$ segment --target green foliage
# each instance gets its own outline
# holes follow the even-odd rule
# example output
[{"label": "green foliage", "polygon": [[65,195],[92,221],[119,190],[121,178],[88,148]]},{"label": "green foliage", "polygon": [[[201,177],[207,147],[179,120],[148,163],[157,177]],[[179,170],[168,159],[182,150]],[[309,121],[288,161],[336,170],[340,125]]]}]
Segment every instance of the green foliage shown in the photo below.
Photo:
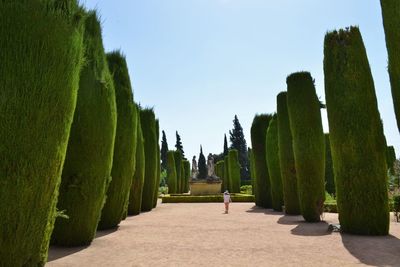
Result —
[{"label": "green foliage", "polygon": [[332,158],[330,145],[329,134],[325,134],[325,190],[330,194],[331,194],[335,195],[336,193],[334,177],[333,168]]},{"label": "green foliage", "polygon": [[255,178],[255,170],[254,157],[253,152],[251,148],[249,148],[248,155],[249,155],[250,167],[251,182],[252,188],[252,193],[255,194],[255,185],[256,187]]},{"label": "green foliage", "polygon": [[168,151],[167,154],[167,175],[168,187],[168,191],[171,195],[172,192],[173,194],[178,193],[177,188],[178,190],[177,179],[177,174],[176,170],[175,155],[174,157],[175,152],[173,151]]},{"label": "green foliage", "polygon": [[190,162],[186,160],[183,161],[184,171],[184,180],[183,191],[184,193],[189,192],[189,182],[191,173],[191,169]]},{"label": "green foliage", "polygon": [[266,135],[267,129],[271,119],[272,119],[272,115],[268,114],[255,115],[251,128],[251,135],[253,156],[254,160],[255,172],[255,182],[256,184],[254,193],[256,197],[256,205],[265,208],[272,208],[272,202],[270,182],[269,173],[266,160]]},{"label": "green foliage", "polygon": [[216,171],[216,175],[220,178],[222,182],[221,187],[221,192],[225,192],[223,191],[227,190],[227,182],[225,176],[225,164],[224,160],[221,160],[217,162],[215,166]]},{"label": "green foliage", "polygon": [[386,144],[376,98],[374,84],[365,49],[361,35],[357,27],[352,27],[348,29],[330,32],[325,36],[324,51],[324,65],[326,101],[329,121],[330,139],[336,186],[337,201],[341,228],[344,232],[369,235],[387,235],[389,228],[389,211],[387,185]]},{"label": "green foliage", "polygon": [[162,133],[161,150],[161,168],[162,170],[166,170],[167,168],[167,153],[169,150],[165,132],[163,129]]},{"label": "green foliage", "polygon": [[157,205],[158,197],[159,193],[159,189],[161,177],[161,160],[159,140],[159,121],[157,118],[156,123],[156,133],[157,145],[156,143],[157,152],[156,157],[157,155],[156,172],[156,184],[154,189],[153,198],[153,207],[154,209]]},{"label": "green foliage", "polygon": [[396,160],[396,155],[395,150],[393,146],[387,146],[386,155],[386,160],[388,169],[391,175],[395,175],[395,171],[394,164]]},{"label": "green foliage", "polygon": [[279,157],[278,132],[277,119],[276,113],[270,122],[267,132],[266,141],[266,156],[267,164],[269,172],[271,186],[272,208],[277,211],[282,211],[282,206],[284,205],[282,183],[280,166]]},{"label": "green foliage", "polygon": [[397,222],[399,222],[400,208],[400,195],[396,195],[394,196],[393,197],[393,211]]},{"label": "green foliage", "polygon": [[228,155],[229,163],[228,165],[230,181],[231,181],[230,186],[229,192],[234,193],[240,193],[240,170],[241,170],[239,162],[238,154],[239,154],[237,150],[235,149],[230,149]]},{"label": "green foliage", "polygon": [[181,152],[181,154],[183,159],[185,158],[182,144],[181,138],[177,130],[176,132],[176,144],[175,146],[177,151]]},{"label": "green foliage", "polygon": [[182,170],[181,172],[182,166],[182,155],[180,151],[174,151],[175,164],[177,180],[177,193],[182,193]]},{"label": "green foliage", "polygon": [[206,179],[208,174],[207,169],[206,160],[203,153],[202,147],[200,147],[200,152],[198,164],[198,171],[199,169],[198,179]]},{"label": "green foliage", "polygon": [[114,149],[113,165],[111,174],[112,179],[107,192],[107,199],[102,211],[98,229],[108,229],[116,227],[125,216],[128,208],[129,200],[129,195],[135,171],[136,164],[135,159],[136,154],[137,124],[137,110],[133,100],[133,94],[127,64],[124,56],[118,51],[107,54],[107,58],[110,70],[113,75],[117,108],[117,126]]},{"label": "green foliage", "polygon": [[224,136],[224,149],[223,154],[224,156],[228,156],[229,148],[228,149],[228,144],[226,134]]},{"label": "green foliage", "polygon": [[292,134],[290,128],[289,117],[287,105],[287,92],[282,92],[277,95],[277,105],[278,127],[278,134],[279,154],[281,173],[283,191],[285,208],[285,213],[291,215],[296,215],[300,214],[300,207],[298,195],[297,184],[297,180],[294,156],[292,142]]},{"label": "green foliage", "polygon": [[154,191],[156,186],[157,178],[157,165],[159,164],[157,155],[158,151],[157,146],[158,146],[156,129],[156,120],[154,112],[152,109],[144,109],[140,111],[140,118],[143,136],[144,140],[145,162],[145,175],[143,188],[142,199],[141,211],[149,211],[153,208],[154,196]]},{"label": "green foliage", "polygon": [[136,139],[137,137],[136,144],[137,142],[136,148],[135,165],[136,165],[131,188],[130,189],[128,211],[128,215],[136,215],[140,214],[141,208],[143,190],[145,171],[145,160],[144,141],[141,124],[140,115],[140,107],[136,105],[137,111],[137,132]]},{"label": "green foliage", "polygon": [[309,72],[300,72],[291,74],[287,78],[287,99],[290,127],[293,138],[293,149],[297,174],[297,181],[300,206],[302,215],[307,222],[318,222],[323,211],[323,205],[325,198],[325,184],[324,180],[325,172],[325,138],[323,132],[322,122],[320,110],[320,103],[315,90],[314,82]]},{"label": "green foliage", "polygon": [[231,185],[232,183],[230,179],[229,172],[229,157],[227,156],[225,156],[224,161],[224,184],[225,190],[231,191]]},{"label": "green foliage", "polygon": [[386,45],[388,53],[388,70],[390,79],[392,95],[394,107],[397,123],[398,128],[400,131],[400,41],[400,34],[399,30],[400,24],[400,2],[396,0],[380,0],[382,10],[383,24],[385,33]]},{"label": "green foliage", "polygon": [[[162,199],[162,203],[204,203],[217,202],[222,203],[223,201],[223,196],[222,194],[220,195],[198,196],[186,195],[172,195],[174,196],[168,195],[163,197]],[[252,195],[238,194],[231,194],[232,203],[233,202],[254,202],[254,196]]]},{"label": "green foliage", "polygon": [[57,205],[59,210],[65,210],[69,217],[68,221],[62,218],[57,219],[52,236],[52,243],[65,246],[89,245],[94,238],[106,196],[107,188],[110,181],[116,129],[116,102],[113,82],[109,71],[102,41],[100,22],[95,12],[90,12],[86,20],[84,40],[86,64],[81,72],[77,102],[73,123],[71,129],[66,158],[62,175],[62,180]]},{"label": "green foliage", "polygon": [[231,145],[230,149],[235,149],[239,152],[238,153],[240,168],[241,179],[246,180],[250,178],[248,167],[248,158],[247,143],[244,136],[243,129],[238,119],[237,115],[235,115],[233,122],[234,128],[228,133],[230,133],[230,137]]},{"label": "green foliage", "polygon": [[252,186],[250,185],[242,185],[240,188],[240,192],[241,194],[245,194],[252,195]]},{"label": "green foliage", "polygon": [[[73,9],[64,11],[54,7],[53,1],[37,0],[29,1],[0,1],[0,81],[1,109],[0,132],[1,139],[0,152],[1,157],[0,170],[1,175],[0,188],[0,257],[2,266],[39,266],[45,264],[50,237],[56,214],[56,204],[63,165],[66,153],[70,129],[76,104],[76,100],[83,53],[83,23],[81,11]],[[77,2],[69,1],[76,7]]]}]

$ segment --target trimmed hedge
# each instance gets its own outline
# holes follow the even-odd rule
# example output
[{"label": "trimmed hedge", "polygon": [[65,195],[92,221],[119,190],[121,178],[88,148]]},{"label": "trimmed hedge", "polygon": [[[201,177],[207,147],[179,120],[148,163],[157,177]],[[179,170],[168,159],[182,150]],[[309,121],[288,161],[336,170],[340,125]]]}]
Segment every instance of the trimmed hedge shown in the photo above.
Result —
[{"label": "trimmed hedge", "polygon": [[270,122],[267,132],[266,141],[266,159],[270,177],[271,189],[272,204],[272,208],[277,211],[282,211],[282,206],[284,205],[282,183],[280,167],[279,156],[278,134],[277,117],[276,113]]},{"label": "trimmed hedge", "polygon": [[138,122],[137,131],[137,141],[135,161],[136,163],[135,172],[133,176],[133,180],[132,185],[130,189],[128,211],[128,215],[136,215],[140,214],[141,208],[143,189],[145,169],[145,162],[144,141],[139,113],[141,109],[136,104],[137,114],[137,124]]},{"label": "trimmed hedge", "polygon": [[84,39],[86,64],[82,70],[80,80],[77,103],[69,140],[66,158],[62,175],[62,179],[57,207],[68,215],[70,219],[57,218],[52,237],[52,243],[65,246],[77,246],[90,244],[94,238],[106,197],[107,188],[111,179],[111,174],[117,118],[114,85],[109,71],[102,41],[100,22],[95,12],[90,12],[85,23],[85,32]]},{"label": "trimmed hedge", "polygon": [[157,158],[157,145],[156,120],[154,112],[152,109],[144,109],[140,111],[140,117],[142,129],[144,140],[145,162],[145,175],[143,188],[142,199],[141,211],[149,211],[153,209],[154,194],[157,178]]},{"label": "trimmed hedge", "polygon": [[167,154],[167,171],[168,189],[168,193],[173,194],[178,193],[177,190],[177,175],[176,170],[175,157],[174,155],[175,151],[168,151]]},{"label": "trimmed hedge", "polygon": [[160,137],[159,125],[159,121],[157,118],[156,122],[156,126],[157,144],[157,153],[156,178],[156,182],[154,190],[153,199],[153,207],[154,209],[157,205],[158,198],[159,194],[159,190],[161,177],[161,156],[160,145],[159,141]]},{"label": "trimmed hedge", "polygon": [[191,170],[190,162],[186,160],[183,161],[184,171],[184,179],[183,192],[185,193],[189,192],[189,182],[190,178]]},{"label": "trimmed hedge", "polygon": [[396,160],[396,155],[395,150],[393,146],[388,146],[386,152],[387,163],[388,169],[391,175],[395,175],[394,164]]},{"label": "trimmed hedge", "polygon": [[255,194],[255,189],[256,185],[255,180],[255,170],[254,157],[252,149],[249,149],[249,154],[248,152],[250,163],[250,167],[251,181],[252,189],[252,193]]},{"label": "trimmed hedge", "polygon": [[220,178],[222,182],[221,187],[221,193],[223,193],[226,189],[227,191],[226,183],[227,185],[227,180],[226,182],[224,171],[225,173],[225,165],[224,160],[219,160],[221,161],[218,161],[215,168],[216,168],[216,175]]},{"label": "trimmed hedge", "polygon": [[127,64],[124,56],[118,50],[117,51],[107,54],[107,58],[110,70],[113,75],[117,107],[117,128],[114,149],[113,165],[111,174],[112,179],[107,192],[107,199],[102,211],[101,217],[98,228],[101,229],[108,229],[116,227],[125,217],[128,207],[130,190],[136,165],[135,159],[137,132],[137,111],[133,101],[133,94]]},{"label": "trimmed hedge", "polygon": [[298,195],[297,180],[294,156],[292,142],[292,136],[290,128],[289,117],[287,105],[287,92],[282,92],[277,95],[277,105],[278,127],[279,156],[280,162],[281,174],[285,208],[285,213],[291,215],[296,215],[300,214],[300,205]]},{"label": "trimmed hedge", "polygon": [[235,149],[231,149],[233,150],[229,150],[228,154],[229,162],[228,167],[229,165],[229,175],[231,183],[231,187],[230,192],[233,193],[240,193],[240,174],[241,176],[240,172],[241,168],[240,167],[238,155],[238,151]]},{"label": "trimmed hedge", "polygon": [[[162,199],[162,203],[200,203],[219,202],[223,202],[223,196],[222,194],[220,195],[198,196],[184,195],[164,196]],[[254,202],[254,196],[252,195],[236,194],[231,194],[231,198],[233,202]]]},{"label": "trimmed hedge", "polygon": [[270,114],[255,115],[251,128],[251,136],[253,156],[254,160],[255,172],[255,182],[256,184],[254,193],[256,197],[256,205],[265,208],[271,208],[272,206],[271,188],[270,183],[269,173],[266,160],[266,134],[268,126],[273,116]]},{"label": "trimmed hedge", "polygon": [[177,177],[177,193],[182,193],[182,158],[182,154],[180,151],[176,150],[175,152],[174,150],[175,165]]},{"label": "trimmed hedge", "polygon": [[396,118],[398,128],[400,131],[400,41],[400,34],[399,30],[400,24],[400,2],[396,0],[380,0],[382,11],[383,23],[385,34],[386,45],[388,53],[388,69],[390,80],[391,86],[392,96]]},{"label": "trimmed hedge", "polygon": [[334,195],[336,194],[335,183],[334,178],[333,167],[331,151],[330,145],[329,134],[325,134],[325,189],[329,194]]},{"label": "trimmed hedge", "polygon": [[225,177],[224,177],[226,184],[225,183],[226,190],[231,191],[231,183],[232,185],[229,175],[229,159],[228,155],[224,157],[224,173]]},{"label": "trimmed hedge", "polygon": [[297,173],[297,181],[300,206],[302,215],[307,222],[318,222],[323,211],[323,205],[325,198],[325,185],[324,181],[325,171],[325,139],[323,131],[320,109],[321,104],[316,94],[313,78],[309,72],[298,72],[292,74],[287,77],[287,98],[290,127],[293,138],[293,148],[295,159],[295,165]]},{"label": "trimmed hedge", "polygon": [[374,84],[361,34],[357,27],[350,27],[349,29],[330,32],[325,36],[324,51],[324,65],[326,101],[329,121],[330,139],[336,186],[337,201],[341,228],[344,232],[356,234],[375,235],[387,235],[389,228],[389,213],[387,179],[386,150],[386,144],[376,98]]},{"label": "trimmed hedge", "polygon": [[1,175],[0,188],[0,257],[2,266],[37,266],[44,265],[47,259],[47,251],[56,213],[56,204],[63,165],[66,153],[69,135],[75,107],[83,55],[83,12],[77,9],[77,1],[70,1],[69,7],[60,8],[51,1],[33,0],[29,1],[0,1],[0,91],[1,99],[0,108],[2,118],[0,122],[1,152],[0,171]]}]

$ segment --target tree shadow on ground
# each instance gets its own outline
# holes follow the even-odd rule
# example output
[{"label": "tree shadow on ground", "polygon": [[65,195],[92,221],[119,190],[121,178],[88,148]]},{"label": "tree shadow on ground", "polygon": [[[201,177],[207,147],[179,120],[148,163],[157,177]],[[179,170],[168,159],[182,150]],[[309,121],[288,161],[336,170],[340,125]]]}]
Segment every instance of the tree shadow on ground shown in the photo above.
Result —
[{"label": "tree shadow on ground", "polygon": [[346,249],[363,264],[374,266],[400,266],[400,240],[396,237],[391,235],[385,236],[363,236],[353,235],[342,233],[341,235],[343,244]]},{"label": "tree shadow on ground", "polygon": [[261,207],[255,206],[253,206],[253,207],[246,211],[246,212],[251,213],[262,213],[268,215],[282,215],[283,213],[279,211],[277,211],[270,209],[266,209]]},{"label": "tree shadow on ground", "polygon": [[330,235],[331,231],[328,230],[329,226],[325,221],[314,223],[305,222],[302,216],[296,215],[287,215],[280,217],[277,222],[278,224],[287,225],[298,225],[290,231],[293,235],[308,236],[319,236]]},{"label": "tree shadow on ground", "polygon": [[[52,246],[49,248],[48,261],[49,262],[54,261],[61,258],[77,253],[89,247],[89,245],[84,245],[86,246],[69,247],[57,246]],[[117,231],[119,227],[117,227],[107,230],[98,231],[97,230],[95,239],[98,238],[111,234]]]}]

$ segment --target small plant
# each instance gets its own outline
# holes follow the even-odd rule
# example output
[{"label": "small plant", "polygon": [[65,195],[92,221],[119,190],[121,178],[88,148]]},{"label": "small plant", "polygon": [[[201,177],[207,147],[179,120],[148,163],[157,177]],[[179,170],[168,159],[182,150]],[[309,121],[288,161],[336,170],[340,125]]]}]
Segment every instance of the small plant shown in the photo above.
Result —
[{"label": "small plant", "polygon": [[396,219],[397,222],[399,222],[400,212],[400,194],[399,196],[398,194],[393,196],[393,209],[394,215]]}]

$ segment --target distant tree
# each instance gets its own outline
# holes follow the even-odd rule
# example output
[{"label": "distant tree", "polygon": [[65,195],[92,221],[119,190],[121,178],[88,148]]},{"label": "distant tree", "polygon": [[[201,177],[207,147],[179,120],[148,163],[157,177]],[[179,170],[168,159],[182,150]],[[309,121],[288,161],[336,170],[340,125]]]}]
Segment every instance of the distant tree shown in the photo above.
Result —
[{"label": "distant tree", "polygon": [[248,167],[248,157],[247,144],[244,135],[242,126],[241,126],[237,116],[236,114],[233,121],[234,126],[233,130],[228,133],[230,133],[230,137],[231,145],[230,149],[235,149],[238,151],[239,155],[239,162],[241,166],[241,179],[247,180],[251,178],[250,177]]},{"label": "distant tree", "polygon": [[223,160],[224,160],[224,154],[222,153],[218,154],[214,154],[212,155],[214,160],[214,162],[215,164],[220,161]]},{"label": "distant tree", "polygon": [[207,169],[206,160],[203,153],[202,146],[200,146],[200,152],[198,164],[199,175],[198,176],[199,179],[206,179],[207,177]]},{"label": "distant tree", "polygon": [[168,145],[165,132],[163,129],[162,133],[161,150],[161,166],[162,170],[166,170],[167,168],[167,153],[169,149],[168,150]]},{"label": "distant tree", "polygon": [[182,155],[183,159],[185,159],[185,157],[182,144],[181,139],[181,138],[178,132],[176,130],[176,144],[175,146],[177,151],[180,151]]},{"label": "distant tree", "polygon": [[229,148],[228,149],[228,144],[226,134],[224,136],[224,149],[223,154],[224,156],[228,156]]}]

